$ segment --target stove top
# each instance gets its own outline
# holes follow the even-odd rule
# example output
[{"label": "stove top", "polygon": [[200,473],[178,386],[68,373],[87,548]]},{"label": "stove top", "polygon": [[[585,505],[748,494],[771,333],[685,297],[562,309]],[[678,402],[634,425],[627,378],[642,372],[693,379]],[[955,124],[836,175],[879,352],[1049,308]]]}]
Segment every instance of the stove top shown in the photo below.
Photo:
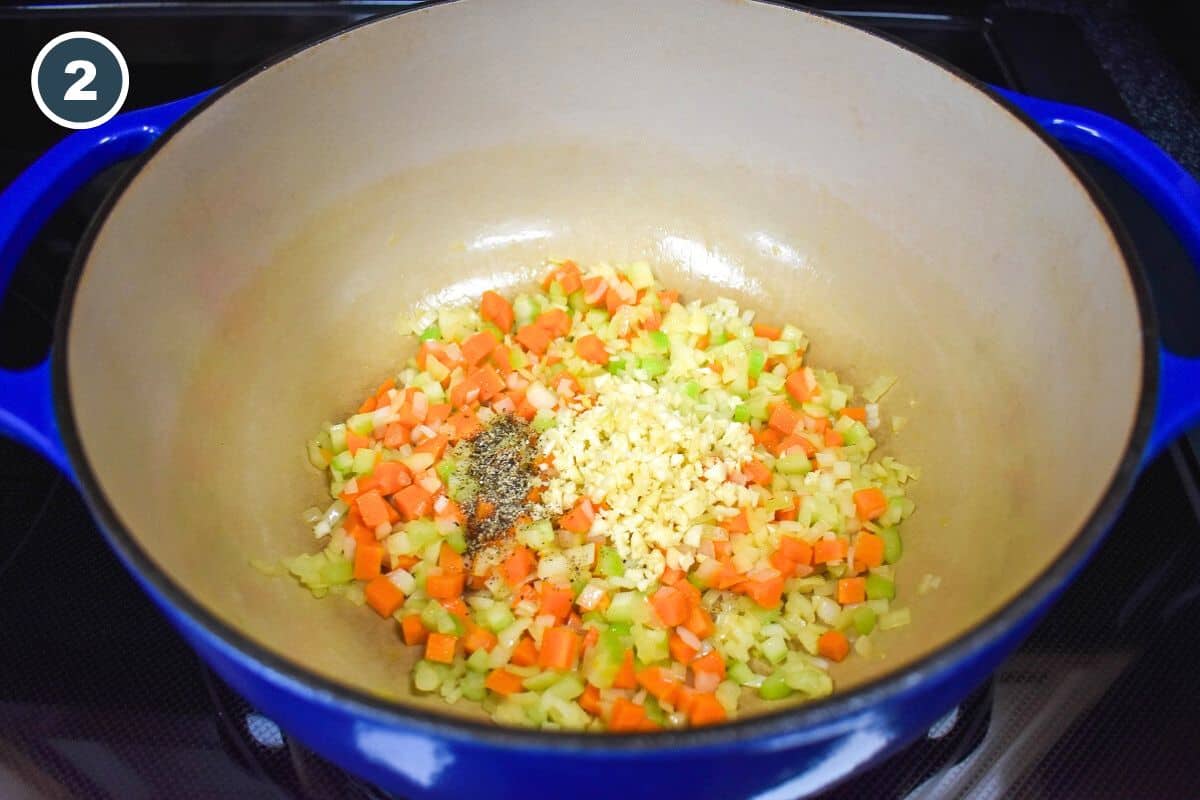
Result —
[{"label": "stove top", "polygon": [[[0,798],[371,798],[383,795],[301,747],[209,672],[153,608],[106,546],[76,491],[42,460],[18,446],[0,439]],[[1189,444],[1176,444],[1146,470],[1117,525],[1090,564],[1033,636],[988,682],[908,749],[833,791],[828,797],[1194,797],[1199,779],[1200,707],[1183,699],[1196,694],[1192,668],[1200,659],[1200,466]],[[89,29],[116,41],[131,66],[132,84],[127,109],[158,103],[217,85],[282,49],[407,2],[271,4],[106,4],[8,7],[0,13],[0,103],[15,110],[0,148],[0,182],[7,182],[63,134],[34,110],[26,75],[40,45],[66,30]],[[1112,83],[1106,70],[1122,69],[1103,35],[1115,22],[1080,16],[1080,3],[1025,0],[1005,5],[959,0],[941,3],[833,2],[816,4],[853,23],[888,32],[988,82],[1094,108],[1156,133],[1172,113],[1192,120],[1194,106],[1155,107],[1153,120],[1132,111],[1146,106],[1127,79]],[[84,227],[126,165],[118,165],[84,187],[50,222],[31,248],[0,307],[0,366],[32,366],[45,354],[67,264]],[[1147,266],[1168,342],[1176,352],[1200,354],[1200,316],[1191,312],[1200,283],[1171,233],[1130,187],[1096,161],[1082,164],[1114,202]],[[1136,51],[1123,39],[1121,52],[1155,74],[1154,51]],[[1188,137],[1173,139],[1164,142],[1183,163],[1196,163]]]}]

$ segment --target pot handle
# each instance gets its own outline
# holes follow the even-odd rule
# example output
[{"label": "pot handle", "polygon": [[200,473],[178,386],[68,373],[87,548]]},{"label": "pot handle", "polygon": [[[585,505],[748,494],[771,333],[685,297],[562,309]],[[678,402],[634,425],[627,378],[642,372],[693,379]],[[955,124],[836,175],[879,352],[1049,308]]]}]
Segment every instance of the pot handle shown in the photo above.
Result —
[{"label": "pot handle", "polygon": [[[997,87],[997,92],[1031,117],[1047,132],[1069,148],[1098,158],[1115,170],[1142,194],[1173,230],[1196,268],[1200,270],[1200,183],[1149,139],[1123,123],[1091,110],[1030,97]],[[1142,463],[1147,463],[1173,440],[1200,420],[1200,360],[1178,356],[1159,346],[1160,370],[1159,395],[1152,431]]]},{"label": "pot handle", "polygon": [[[160,105],[122,114],[95,128],[79,131],[65,137],[17,177],[0,195],[0,296],[7,287],[10,276],[41,227],[65,200],[97,173],[115,163],[142,153],[170,126],[206,96],[207,92]],[[0,433],[21,442],[43,455],[69,476],[74,477],[58,430],[52,398],[50,357],[24,372],[0,370]]]}]

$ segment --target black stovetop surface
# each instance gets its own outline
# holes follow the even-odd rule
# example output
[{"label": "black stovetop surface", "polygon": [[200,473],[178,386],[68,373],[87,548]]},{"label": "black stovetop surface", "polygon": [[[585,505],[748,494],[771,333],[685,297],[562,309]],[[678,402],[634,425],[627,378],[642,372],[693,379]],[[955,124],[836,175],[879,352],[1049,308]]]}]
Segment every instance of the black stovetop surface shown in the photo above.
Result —
[{"label": "black stovetop surface", "polygon": [[[372,797],[378,794],[295,743],[212,676],[154,609],[107,548],[74,488],[37,456],[0,439],[0,798],[275,798]],[[1194,669],[1200,658],[1200,471],[1190,446],[1178,443],[1146,470],[1117,525],[1083,573],[1026,644],[949,719],[912,747],[832,793],[831,797],[1195,797],[1200,783],[1200,706]],[[154,4],[0,8],[0,107],[10,109],[0,150],[0,182],[7,182],[62,134],[36,112],[29,93],[28,68],[41,45],[60,32],[85,28],[109,37],[124,51],[133,75],[127,109],[158,103],[217,85],[274,53],[398,4],[361,2],[353,4]],[[1130,111],[1145,105],[1123,73],[1109,80],[1121,61],[1076,3],[1013,1],[1017,8],[968,0],[939,3],[817,2],[855,23],[889,32],[989,82],[1092,107],[1154,132],[1194,115],[1194,107],[1156,108],[1153,120]],[[0,366],[31,366],[44,355],[65,271],[76,240],[124,166],[117,166],[88,185],[58,213],[32,247],[0,306]],[[1096,162],[1083,164],[1116,205],[1150,273],[1167,340],[1177,352],[1200,353],[1195,306],[1200,284],[1178,245],[1157,217],[1119,178]],[[1160,140],[1188,163],[1188,137],[1171,141],[1169,132]],[[1137,51],[1138,69],[1156,64],[1154,51]]]}]

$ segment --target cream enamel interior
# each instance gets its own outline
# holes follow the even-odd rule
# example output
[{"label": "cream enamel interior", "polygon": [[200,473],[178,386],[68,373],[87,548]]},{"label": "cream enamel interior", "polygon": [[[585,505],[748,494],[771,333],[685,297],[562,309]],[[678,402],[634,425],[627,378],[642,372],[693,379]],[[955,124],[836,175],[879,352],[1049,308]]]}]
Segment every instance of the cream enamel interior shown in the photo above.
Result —
[{"label": "cream enamel interior", "polygon": [[[884,450],[925,470],[912,492],[920,510],[907,525],[899,591],[915,624],[879,637],[885,657],[834,668],[841,689],[897,669],[957,637],[1021,592],[1069,543],[1109,483],[1133,423],[1141,367],[1139,320],[1134,292],[1117,246],[1085,191],[1051,150],[1006,111],[956,77],[891,44],[821,18],[768,4],[706,0],[588,2],[584,0],[462,0],[379,21],[331,39],[245,81],[180,129],[129,185],[96,237],[75,301],[67,357],[72,400],[84,449],[116,514],[165,573],[210,611],[279,654],[351,686],[404,699],[405,661],[393,627],[341,600],[315,601],[290,580],[262,577],[247,562],[291,555],[315,545],[298,512],[324,496],[301,445],[323,420],[343,415],[409,351],[393,329],[399,312],[525,280],[546,256],[618,260],[645,256],[687,295],[729,293],[772,319],[798,322],[812,337],[812,360],[864,383],[883,371],[902,376],[883,409],[911,420],[902,434],[881,436]],[[918,597],[915,583],[927,572],[943,577],[940,591]]]}]

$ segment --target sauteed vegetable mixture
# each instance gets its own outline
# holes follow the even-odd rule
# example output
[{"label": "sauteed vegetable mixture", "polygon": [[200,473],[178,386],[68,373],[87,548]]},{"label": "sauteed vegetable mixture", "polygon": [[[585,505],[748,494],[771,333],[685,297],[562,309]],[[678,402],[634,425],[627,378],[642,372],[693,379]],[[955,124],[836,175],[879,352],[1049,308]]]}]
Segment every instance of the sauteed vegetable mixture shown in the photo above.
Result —
[{"label": "sauteed vegetable mixture", "polygon": [[807,340],[796,326],[763,321],[726,299],[687,302],[660,284],[647,263],[579,269],[572,261],[555,261],[537,291],[509,298],[487,291],[476,308],[447,308],[405,327],[421,341],[415,358],[368,396],[349,419],[328,427],[307,446],[310,461],[328,473],[333,504],[305,512],[324,550],[288,561],[288,570],[316,595],[341,594],[396,622],[404,642],[422,654],[409,679],[417,692],[479,703],[499,723],[547,728],[634,731],[715,724],[734,716],[748,692],[768,700],[819,698],[833,692],[830,663],[872,656],[873,632],[905,625],[910,613],[897,600],[893,572],[903,550],[899,524],[914,511],[904,487],[917,473],[889,457],[871,461],[880,414],[877,402],[895,380],[885,375],[860,392],[806,363]]}]

